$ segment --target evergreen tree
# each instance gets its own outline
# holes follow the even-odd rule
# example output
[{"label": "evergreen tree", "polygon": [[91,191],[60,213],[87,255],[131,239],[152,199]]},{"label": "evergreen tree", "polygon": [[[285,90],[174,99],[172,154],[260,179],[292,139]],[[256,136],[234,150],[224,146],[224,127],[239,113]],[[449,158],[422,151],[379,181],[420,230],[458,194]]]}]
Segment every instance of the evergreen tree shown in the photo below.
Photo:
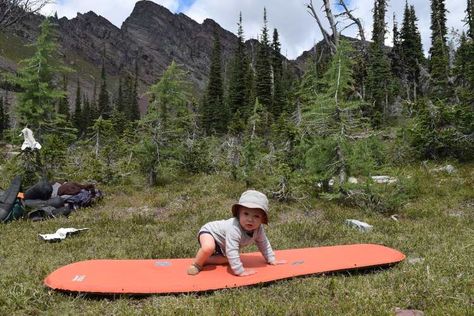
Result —
[{"label": "evergreen tree", "polygon": [[273,34],[273,39],[271,47],[272,48],[271,55],[271,61],[273,73],[273,88],[272,113],[274,118],[278,118],[286,107],[285,104],[285,99],[283,81],[283,59],[281,55],[281,45],[279,41],[279,37],[277,29],[275,27]]},{"label": "evergreen tree", "polygon": [[474,0],[467,0],[466,17],[466,22],[468,26],[468,30],[467,34],[470,39],[473,40],[474,40]]},{"label": "evergreen tree", "polygon": [[123,81],[121,77],[119,80],[119,84],[117,94],[117,98],[115,102],[115,110],[119,112],[124,113],[125,111],[125,99],[123,93]]},{"label": "evergreen tree", "polygon": [[49,19],[46,19],[42,22],[40,35],[34,45],[35,51],[34,55],[30,58],[26,59],[21,62],[24,66],[19,70],[18,75],[13,80],[22,90],[18,95],[16,110],[18,122],[21,126],[28,126],[35,131],[35,135],[40,139],[47,125],[53,124],[56,117],[56,112],[54,109],[56,102],[64,96],[65,92],[55,86],[54,79],[54,74],[63,73],[68,70],[54,63],[55,59],[56,45],[54,42]]},{"label": "evergreen tree", "polygon": [[63,78],[63,91],[65,92],[63,96],[59,99],[57,112],[60,114],[64,115],[65,119],[69,120],[70,115],[69,110],[69,100],[67,94],[68,79],[66,75],[64,75]]},{"label": "evergreen tree", "polygon": [[81,100],[82,96],[80,83],[78,77],[76,92],[75,105],[73,117],[73,125],[78,131],[78,135],[82,135],[84,131],[84,125],[83,117]]},{"label": "evergreen tree", "polygon": [[222,78],[221,51],[221,46],[219,36],[217,29],[214,29],[214,44],[211,59],[210,71],[209,76],[209,80],[206,91],[206,102],[202,111],[203,127],[208,134],[216,133],[221,134],[225,133],[227,130],[228,117],[229,113],[224,103],[223,82]]},{"label": "evergreen tree", "polygon": [[[267,23],[266,9],[264,7],[264,12],[262,33],[260,39],[260,44],[257,51],[256,63],[255,94],[259,101],[265,109],[266,111],[271,113],[272,99],[272,82],[271,63],[270,48],[268,32]],[[268,122],[263,123],[267,124]]]},{"label": "evergreen tree", "polygon": [[303,112],[300,127],[304,140],[306,165],[315,180],[322,181],[326,189],[328,181],[335,175],[340,185],[344,184],[351,171],[351,163],[350,152],[353,133],[363,128],[362,121],[358,114],[361,108],[361,102],[349,101],[348,97],[353,90],[351,47],[347,41],[341,39],[335,54],[323,79],[322,85],[317,83],[317,75],[314,65],[305,73],[298,93],[302,104]]},{"label": "evergreen tree", "polygon": [[136,61],[135,66],[135,72],[133,80],[133,85],[131,91],[131,93],[128,98],[128,102],[130,106],[129,116],[128,116],[130,120],[135,121],[140,119],[140,112],[138,98],[138,77],[139,75],[138,70],[138,65]]},{"label": "evergreen tree", "polygon": [[424,59],[421,41],[421,36],[416,23],[417,19],[414,6],[409,6],[406,2],[404,13],[402,28],[400,34],[402,56],[402,60],[404,71],[403,71],[406,76],[406,80],[405,84],[406,90],[406,99],[416,101],[417,96],[420,92],[420,65],[424,65]]},{"label": "evergreen tree", "polygon": [[452,94],[448,80],[450,75],[448,49],[446,42],[447,29],[446,26],[446,11],[444,3],[444,0],[431,0],[431,37],[430,60],[430,72],[432,79],[432,88],[431,86],[432,96],[436,99],[441,99],[441,100],[449,98]]},{"label": "evergreen tree", "polygon": [[237,36],[238,34],[237,44],[234,51],[234,55],[231,64],[229,83],[228,87],[229,105],[229,110],[231,119],[231,123],[234,127],[231,129],[236,133],[242,132],[242,126],[244,126],[250,112],[246,87],[246,82],[248,67],[248,60],[245,48],[242,24],[242,14],[240,13],[239,18]]},{"label": "evergreen tree", "polygon": [[391,74],[390,63],[388,58],[384,51],[385,32],[386,34],[385,24],[386,0],[374,0],[374,17],[372,38],[373,42],[370,44],[369,51],[368,88],[369,97],[372,102],[372,107],[367,111],[372,120],[373,126],[380,126],[387,116],[388,114],[388,107],[391,96]]},{"label": "evergreen tree", "polygon": [[123,85],[123,94],[124,110],[127,118],[131,121],[136,121],[140,119],[140,113],[138,99],[138,65],[135,61],[135,72],[134,76],[127,76]]},{"label": "evergreen tree", "polygon": [[393,47],[391,51],[390,57],[391,63],[392,73],[399,78],[402,78],[403,74],[403,68],[401,60],[402,56],[401,45],[400,31],[398,29],[398,22],[397,24],[395,13],[393,15],[393,28],[392,26],[393,40],[392,45]]},{"label": "evergreen tree", "polygon": [[[255,71],[255,70],[251,62],[248,62],[247,67],[245,79],[245,94],[246,98],[247,98],[245,103],[249,109],[253,109],[255,103],[256,95]],[[247,118],[251,115],[252,111],[249,111],[249,112],[245,114]]]},{"label": "evergreen tree", "polygon": [[89,125],[87,126],[92,126],[92,122],[99,118],[100,113],[99,112],[98,108],[97,95],[97,81],[95,78],[94,83],[92,99],[89,103],[90,112],[90,116]]},{"label": "evergreen tree", "polygon": [[82,124],[81,125],[81,130],[83,135],[87,135],[88,133],[88,129],[93,125],[93,121],[95,120],[93,117],[93,111],[91,108],[91,103],[85,94],[83,97],[83,107],[81,115]]},{"label": "evergreen tree", "polygon": [[[111,112],[109,93],[107,89],[107,79],[105,69],[105,63],[104,61],[102,66],[101,73],[101,84],[99,92],[97,107],[99,117],[101,115],[103,119],[107,119],[110,118]],[[104,59],[105,57],[105,51],[104,53]]]},{"label": "evergreen tree", "polygon": [[144,131],[143,137],[138,147],[138,153],[143,157],[140,160],[140,166],[142,170],[147,176],[149,185],[156,185],[160,169],[166,161],[174,161],[179,160],[179,148],[183,146],[185,136],[189,130],[190,115],[188,107],[190,86],[186,78],[186,73],[177,66],[175,62],[172,62],[158,82],[150,87],[149,93],[152,100],[145,114],[140,121],[142,127]]},{"label": "evergreen tree", "polygon": [[11,126],[10,125],[10,108],[8,100],[8,93],[7,95],[6,93],[4,98],[2,98],[3,102],[3,119],[1,124],[3,125],[3,131],[4,131],[8,130]]},{"label": "evergreen tree", "polygon": [[7,129],[5,125],[6,119],[5,121],[6,112],[4,106],[4,98],[2,97],[0,97],[0,139],[3,139],[3,135],[5,130]]}]

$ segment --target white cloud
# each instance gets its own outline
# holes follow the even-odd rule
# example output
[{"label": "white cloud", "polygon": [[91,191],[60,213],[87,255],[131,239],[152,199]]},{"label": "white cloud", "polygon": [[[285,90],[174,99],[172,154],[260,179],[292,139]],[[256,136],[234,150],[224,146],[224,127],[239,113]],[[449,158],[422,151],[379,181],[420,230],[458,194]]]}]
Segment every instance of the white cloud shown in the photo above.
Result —
[{"label": "white cloud", "polygon": [[[296,58],[305,50],[309,50],[322,36],[316,23],[308,13],[305,5],[308,1],[304,0],[197,0],[183,12],[190,17],[200,23],[206,18],[210,18],[214,20],[227,30],[236,33],[239,12],[242,12],[244,33],[246,38],[256,38],[261,32],[263,24],[263,8],[266,7],[270,39],[274,28],[278,29],[283,54],[290,58]],[[103,16],[119,27],[132,11],[136,0],[63,0],[56,4],[50,5],[42,11],[46,14],[53,14],[56,10],[60,17],[65,16],[72,19],[79,12],[83,13],[91,11]],[[428,0],[408,0],[409,4],[414,4],[425,52],[430,47],[430,8]],[[355,9],[354,15],[362,19],[367,39],[371,39],[373,0],[352,0],[349,7]],[[445,1],[448,11],[447,20],[448,28],[464,29],[464,22],[460,21],[465,17],[466,0],[449,0]],[[398,23],[401,25],[405,2],[400,0],[393,0],[388,3],[386,18],[388,32],[386,44],[391,46],[392,15],[396,13]],[[179,8],[179,0],[154,0],[167,8],[174,13]],[[355,27],[345,30],[344,35],[353,36],[358,35]],[[322,0],[312,0],[316,9],[322,4]],[[321,11],[320,18],[325,22],[325,16]]]},{"label": "white cloud", "polygon": [[[48,15],[53,15],[56,11],[59,17],[65,16],[70,19],[76,17],[78,12],[81,13],[85,13],[93,10],[95,13],[104,17],[118,27],[120,27],[122,23],[131,13],[136,2],[135,0],[61,0],[54,3],[47,5],[42,11],[43,14]],[[159,4],[174,12],[178,8],[179,0],[157,0],[152,2],[154,2]]]}]

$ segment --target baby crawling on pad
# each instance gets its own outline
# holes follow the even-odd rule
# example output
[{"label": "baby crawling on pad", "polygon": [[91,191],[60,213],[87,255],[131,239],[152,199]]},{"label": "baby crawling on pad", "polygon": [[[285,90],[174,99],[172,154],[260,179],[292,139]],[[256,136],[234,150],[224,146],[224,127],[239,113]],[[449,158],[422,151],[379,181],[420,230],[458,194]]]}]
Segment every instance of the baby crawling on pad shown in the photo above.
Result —
[{"label": "baby crawling on pad", "polygon": [[225,220],[221,220],[210,222],[201,227],[198,234],[198,239],[200,244],[200,248],[197,253],[193,264],[188,268],[187,273],[190,275],[197,275],[205,264],[223,264],[228,262],[234,274],[240,276],[247,276],[257,273],[252,269],[245,269],[240,258],[240,250],[241,248],[255,243],[268,264],[274,265],[287,263],[285,260],[277,260],[264,230],[263,224],[268,224],[268,200],[264,193],[253,190],[247,190],[241,196],[238,203],[232,205],[232,212],[235,217]]}]

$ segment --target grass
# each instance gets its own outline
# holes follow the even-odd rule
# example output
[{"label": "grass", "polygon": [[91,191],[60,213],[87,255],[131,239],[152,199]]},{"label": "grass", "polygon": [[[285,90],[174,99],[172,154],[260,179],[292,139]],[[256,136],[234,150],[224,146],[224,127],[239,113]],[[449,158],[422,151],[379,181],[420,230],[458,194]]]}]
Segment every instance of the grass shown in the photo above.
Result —
[{"label": "grass", "polygon": [[[280,249],[352,243],[378,243],[401,250],[408,256],[407,260],[391,268],[365,272],[342,273],[295,278],[257,286],[223,290],[202,294],[100,297],[69,295],[49,290],[41,284],[46,275],[59,267],[76,261],[97,258],[170,258],[194,256],[197,246],[195,235],[200,226],[207,221],[230,217],[230,206],[245,188],[242,183],[233,182],[221,175],[196,176],[168,184],[163,187],[142,190],[130,187],[102,187],[106,194],[104,200],[94,207],[77,211],[68,218],[60,218],[42,222],[16,221],[0,226],[0,315],[100,315],[245,315],[393,315],[395,308],[423,310],[426,315],[472,315],[474,300],[474,191],[474,169],[472,165],[460,166],[456,175],[431,174],[419,167],[406,167],[402,172],[417,177],[420,195],[398,211],[399,221],[395,221],[389,217],[359,209],[339,206],[316,198],[288,203],[271,202],[271,220],[267,233],[275,249]],[[71,237],[59,243],[47,243],[39,240],[36,234],[53,232],[60,227],[89,227],[89,231]],[[354,218],[368,222],[374,226],[373,232],[363,233],[344,225],[346,218]],[[245,251],[256,251],[252,246]]]}]

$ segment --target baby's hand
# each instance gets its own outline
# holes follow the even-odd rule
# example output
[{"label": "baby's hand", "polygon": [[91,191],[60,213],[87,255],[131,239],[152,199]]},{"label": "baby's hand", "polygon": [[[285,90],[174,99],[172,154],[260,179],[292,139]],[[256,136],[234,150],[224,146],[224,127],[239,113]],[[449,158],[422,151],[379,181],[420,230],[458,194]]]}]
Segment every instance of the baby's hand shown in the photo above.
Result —
[{"label": "baby's hand", "polygon": [[256,273],[256,271],[252,269],[246,269],[246,270],[237,276],[248,276],[252,275]]},{"label": "baby's hand", "polygon": [[287,261],[283,259],[279,259],[281,260],[276,260],[268,264],[273,265],[278,265],[285,264]]}]

